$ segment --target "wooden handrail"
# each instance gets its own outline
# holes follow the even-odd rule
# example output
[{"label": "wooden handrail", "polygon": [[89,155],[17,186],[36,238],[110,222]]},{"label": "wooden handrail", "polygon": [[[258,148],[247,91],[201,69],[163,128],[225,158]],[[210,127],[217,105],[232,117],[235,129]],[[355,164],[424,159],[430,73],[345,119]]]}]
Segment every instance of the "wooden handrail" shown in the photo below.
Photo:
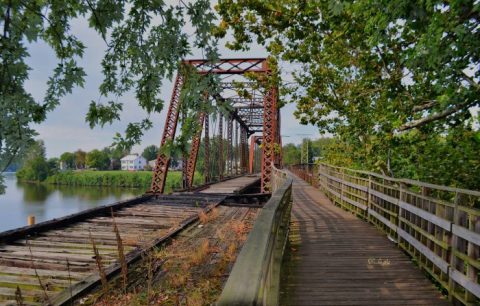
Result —
[{"label": "wooden handrail", "polygon": [[273,193],[270,199],[261,210],[247,239],[235,263],[219,299],[217,305],[225,306],[240,305],[278,305],[279,293],[280,269],[288,234],[291,206],[292,179],[287,173],[274,168],[272,185]]},{"label": "wooden handrail", "polygon": [[293,166],[292,171],[301,177],[315,177],[315,182],[333,203],[363,218],[391,237],[399,246],[413,257],[421,267],[433,277],[448,293],[450,299],[465,305],[480,305],[480,285],[478,276],[480,269],[480,192],[476,191],[443,186],[405,179],[398,179],[370,172],[332,166],[322,163],[314,167]]}]

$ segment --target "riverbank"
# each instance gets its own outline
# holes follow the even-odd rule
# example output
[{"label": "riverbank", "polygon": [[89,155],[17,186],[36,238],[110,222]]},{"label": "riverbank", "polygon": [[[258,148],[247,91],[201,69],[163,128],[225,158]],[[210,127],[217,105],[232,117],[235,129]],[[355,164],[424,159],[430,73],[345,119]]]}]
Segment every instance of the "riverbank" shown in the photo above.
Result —
[{"label": "riverbank", "polygon": [[[146,189],[150,187],[152,176],[152,171],[91,171],[87,170],[85,171],[71,171],[61,172],[50,176],[43,182],[48,184],[78,186],[90,186],[138,188]],[[170,171],[167,176],[166,189],[167,193],[173,189],[177,189],[182,187],[182,173],[179,171]],[[195,175],[194,184],[201,184],[201,176]]]}]

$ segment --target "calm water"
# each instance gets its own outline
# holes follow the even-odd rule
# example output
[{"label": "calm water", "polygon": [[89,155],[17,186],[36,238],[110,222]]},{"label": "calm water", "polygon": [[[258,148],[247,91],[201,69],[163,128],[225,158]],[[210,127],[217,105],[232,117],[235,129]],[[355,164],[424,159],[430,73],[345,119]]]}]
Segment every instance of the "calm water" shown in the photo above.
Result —
[{"label": "calm water", "polygon": [[5,180],[7,188],[6,193],[0,196],[0,232],[18,227],[27,225],[27,219],[28,215],[34,215],[37,223],[71,214],[98,206],[134,197],[143,194],[145,190],[139,189],[133,189],[102,187],[79,187],[21,183],[17,181],[14,174],[6,174]]}]

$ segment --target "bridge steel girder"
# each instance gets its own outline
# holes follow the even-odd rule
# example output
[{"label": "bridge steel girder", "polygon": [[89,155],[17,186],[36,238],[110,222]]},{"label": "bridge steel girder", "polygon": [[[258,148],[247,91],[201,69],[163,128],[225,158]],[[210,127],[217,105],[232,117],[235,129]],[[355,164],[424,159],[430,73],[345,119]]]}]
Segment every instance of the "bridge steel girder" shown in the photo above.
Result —
[{"label": "bridge steel girder", "polygon": [[249,173],[252,174],[253,174],[254,170],[255,154],[256,145],[258,144],[259,140],[260,140],[264,137],[262,136],[252,136],[250,139],[249,158]]},{"label": "bridge steel girder", "polygon": [[[253,170],[254,157],[249,156],[248,137],[261,131],[263,140],[261,159],[261,192],[271,192],[271,184],[272,168],[274,164],[281,165],[281,155],[277,156],[276,144],[281,144],[280,133],[280,114],[277,108],[277,88],[268,88],[266,94],[258,91],[250,85],[251,98],[244,98],[236,94],[227,98],[233,101],[233,109],[229,110],[227,128],[227,165],[224,164],[225,160],[223,152],[224,143],[223,136],[223,117],[219,123],[220,132],[219,139],[219,177],[222,178],[226,169],[229,174],[233,173],[232,156],[236,157],[235,165],[236,173],[246,173]],[[203,60],[187,60],[182,63],[195,67],[198,74],[243,75],[248,72],[267,75],[272,72],[268,66],[266,58],[238,58],[236,59],[221,59],[214,63]],[[184,82],[183,76],[178,72],[174,85],[161,142],[162,148],[174,140],[180,109],[180,92]],[[156,194],[164,192],[167,172],[169,167],[170,159],[165,153],[159,153],[157,159],[149,192]],[[192,149],[184,166],[186,171],[185,180],[188,187],[192,187],[196,163],[201,140],[201,130],[194,135],[192,142]],[[205,182],[211,181],[210,138],[209,132],[210,124],[208,114],[201,114],[199,120],[205,124]],[[236,121],[235,141],[237,149],[233,155],[233,133],[232,120]],[[228,94],[230,90],[235,90],[235,85],[233,81],[225,86],[224,93]],[[222,104],[226,100],[218,93],[214,98]],[[250,156],[255,150],[255,142],[251,147]],[[248,87],[250,83],[244,83]]]},{"label": "bridge steel girder", "polygon": [[[177,73],[168,110],[161,142],[161,147],[165,146],[167,142],[175,140],[174,139],[177,126],[181,102],[180,97],[181,88],[184,82],[183,76],[179,73]],[[160,151],[157,157],[155,168],[154,168],[151,186],[149,192],[157,194],[159,193],[163,193],[165,188],[166,178],[170,161],[170,157],[164,153]]]},{"label": "bridge steel girder", "polygon": [[198,125],[199,127],[192,140],[192,144],[186,167],[187,183],[187,188],[192,188],[193,184],[194,177],[198,154],[200,147],[201,137],[202,133],[202,129],[205,119],[205,112],[201,112],[198,117]]},{"label": "bridge steel girder", "polygon": [[204,156],[204,161],[205,175],[204,173],[205,179],[205,183],[209,183],[210,181],[211,174],[210,173],[210,145],[209,124],[209,114],[206,114],[204,122],[204,127],[205,131],[204,138],[204,151],[205,149]]},{"label": "bridge steel girder", "polygon": [[233,171],[232,158],[232,151],[233,131],[233,120],[232,116],[228,116],[227,127],[227,148],[226,153],[227,163],[227,167],[226,172],[227,170],[227,175],[232,175]]},{"label": "bridge steel girder", "polygon": [[197,68],[199,74],[244,74],[247,72],[251,72],[266,73],[270,71],[265,58],[239,58],[235,59],[220,59],[215,64],[203,59],[195,60],[190,60],[184,61],[187,63]]},{"label": "bridge steel girder", "polygon": [[218,143],[219,149],[219,158],[218,163],[219,163],[218,167],[219,171],[219,178],[223,180],[224,168],[224,150],[223,131],[223,115],[220,111],[219,116],[219,134],[218,138],[219,144]]},{"label": "bridge steel girder", "polygon": [[263,128],[263,139],[261,173],[261,193],[271,192],[271,183],[272,171],[275,160],[275,142],[277,138],[277,117],[278,113],[277,108],[277,88],[270,88],[264,99],[264,110],[263,117],[264,115]]},{"label": "bridge steel girder", "polygon": [[247,171],[247,140],[248,136],[247,135],[247,131],[243,128],[241,128],[240,139],[240,162],[241,174],[245,174]]}]

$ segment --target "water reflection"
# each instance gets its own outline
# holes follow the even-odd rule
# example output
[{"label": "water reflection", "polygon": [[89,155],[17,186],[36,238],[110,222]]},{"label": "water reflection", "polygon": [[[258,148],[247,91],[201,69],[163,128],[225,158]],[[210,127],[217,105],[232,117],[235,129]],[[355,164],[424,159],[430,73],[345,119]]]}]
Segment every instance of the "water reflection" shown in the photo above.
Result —
[{"label": "water reflection", "polygon": [[46,201],[50,195],[54,190],[53,188],[49,188],[49,186],[42,184],[29,184],[17,182],[16,186],[19,191],[23,193],[23,200],[27,203],[41,203]]},{"label": "water reflection", "polygon": [[60,217],[87,209],[134,197],[143,194],[144,190],[140,189],[134,189],[103,187],[75,186],[63,186],[40,184],[30,184],[17,182],[14,174],[8,174],[5,179],[7,187],[6,194],[0,196],[0,232],[6,230],[26,225],[27,215],[35,215],[37,222],[41,222],[51,219]]}]

